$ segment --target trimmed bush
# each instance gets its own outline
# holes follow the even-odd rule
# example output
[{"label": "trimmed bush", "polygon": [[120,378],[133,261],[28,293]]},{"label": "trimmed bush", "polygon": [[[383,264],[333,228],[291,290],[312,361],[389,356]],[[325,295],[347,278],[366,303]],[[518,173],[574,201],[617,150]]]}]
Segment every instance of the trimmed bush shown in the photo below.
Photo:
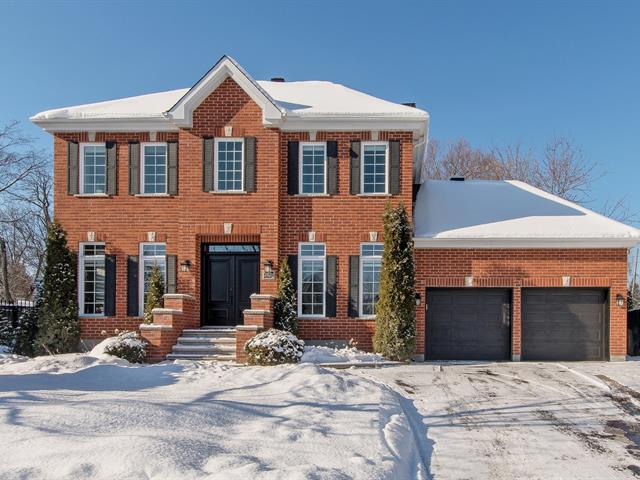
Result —
[{"label": "trimmed bush", "polygon": [[165,287],[162,272],[158,266],[154,265],[151,270],[149,281],[149,290],[145,299],[144,312],[144,323],[149,324],[153,323],[153,316],[152,312],[154,308],[162,308],[164,303],[163,298]]},{"label": "trimmed bush", "polygon": [[277,329],[290,332],[296,335],[298,332],[297,301],[295,288],[293,284],[292,274],[286,259],[280,262],[278,277],[278,288],[275,302],[274,303],[274,327]]},{"label": "trimmed bush", "polygon": [[[131,363],[143,363],[145,358],[148,344],[140,338],[137,332],[131,331],[129,332],[123,332],[114,337],[105,340],[102,351],[107,354],[121,358]],[[92,353],[99,353],[99,347],[92,350]]]},{"label": "trimmed bush", "polygon": [[291,333],[284,331],[275,329],[271,329],[257,335],[249,340],[245,345],[245,351],[247,354],[247,362],[251,365],[275,365],[289,363],[298,363],[302,357],[304,350],[304,342]]}]

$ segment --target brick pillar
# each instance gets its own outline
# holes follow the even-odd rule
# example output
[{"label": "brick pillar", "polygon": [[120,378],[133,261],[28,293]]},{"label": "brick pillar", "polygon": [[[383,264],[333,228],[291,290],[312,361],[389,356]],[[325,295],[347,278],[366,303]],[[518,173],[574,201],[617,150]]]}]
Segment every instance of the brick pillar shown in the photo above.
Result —
[{"label": "brick pillar", "polygon": [[185,294],[165,294],[163,298],[165,307],[153,309],[153,324],[141,324],[139,328],[141,336],[149,343],[146,359],[149,363],[157,362],[165,360],[167,354],[171,352],[173,347],[185,328],[196,328],[200,325],[197,316],[197,306],[193,297]]},{"label": "brick pillar", "polygon": [[512,340],[512,361],[520,361],[521,357],[521,300],[522,294],[520,281],[517,281],[512,291],[512,311],[511,318]]},{"label": "brick pillar", "polygon": [[244,324],[236,326],[236,361],[243,364],[246,360],[246,355],[244,349],[246,342],[254,336],[263,331],[273,328],[273,306],[275,297],[268,294],[252,294],[250,298],[251,300],[251,308],[243,311]]}]

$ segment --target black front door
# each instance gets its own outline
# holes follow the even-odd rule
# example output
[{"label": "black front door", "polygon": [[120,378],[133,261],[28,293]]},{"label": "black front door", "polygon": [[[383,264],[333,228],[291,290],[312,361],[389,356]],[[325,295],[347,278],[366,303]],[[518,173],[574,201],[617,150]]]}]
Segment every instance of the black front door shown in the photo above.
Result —
[{"label": "black front door", "polygon": [[203,257],[203,309],[202,324],[210,326],[234,326],[243,323],[243,310],[250,308],[250,294],[259,292],[259,258],[258,247],[254,245],[207,245]]}]

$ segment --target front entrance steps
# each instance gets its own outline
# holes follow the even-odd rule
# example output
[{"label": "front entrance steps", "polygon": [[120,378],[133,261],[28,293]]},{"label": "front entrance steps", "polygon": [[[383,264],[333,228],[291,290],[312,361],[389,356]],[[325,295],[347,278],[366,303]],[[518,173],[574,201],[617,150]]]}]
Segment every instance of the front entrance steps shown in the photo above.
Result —
[{"label": "front entrance steps", "polygon": [[205,327],[198,329],[184,329],[176,344],[173,348],[172,352],[167,355],[167,360],[203,360],[232,361],[236,361],[236,331],[235,327]]}]

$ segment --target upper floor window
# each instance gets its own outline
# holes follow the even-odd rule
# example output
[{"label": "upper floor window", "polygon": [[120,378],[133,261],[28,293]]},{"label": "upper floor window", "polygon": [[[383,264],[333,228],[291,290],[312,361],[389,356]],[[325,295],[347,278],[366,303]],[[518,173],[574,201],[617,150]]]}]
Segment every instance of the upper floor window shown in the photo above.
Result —
[{"label": "upper floor window", "polygon": [[144,194],[163,194],[167,193],[167,143],[146,143],[142,145],[142,161],[141,192]]},{"label": "upper floor window", "polygon": [[387,193],[388,149],[388,142],[364,142],[362,148],[362,187],[361,192],[364,194],[383,194]]},{"label": "upper floor window", "polygon": [[105,280],[106,276],[105,263],[105,245],[102,243],[84,243],[80,245],[79,270],[79,295],[80,315],[100,316],[104,314],[105,300]]},{"label": "upper floor window", "polygon": [[309,195],[326,193],[326,143],[300,143],[300,157],[301,161],[300,176],[300,193]]},{"label": "upper floor window", "polygon": [[365,243],[361,245],[360,268],[360,277],[361,281],[360,296],[360,317],[366,317],[375,316],[375,309],[379,296],[381,263],[382,259],[383,247],[383,243]]},{"label": "upper floor window", "polygon": [[106,147],[104,143],[85,143],[80,145],[80,194],[102,194],[106,193]]},{"label": "upper floor window", "polygon": [[215,190],[237,192],[243,191],[244,173],[244,140],[241,138],[217,138],[215,142]]},{"label": "upper floor window", "polygon": [[325,245],[321,243],[301,243],[299,246],[299,282],[298,295],[299,315],[311,317],[325,317],[326,264]]},{"label": "upper floor window", "polygon": [[164,280],[165,290],[166,288],[166,245],[163,243],[142,243],[140,246],[140,283],[139,287],[140,295],[139,294],[140,302],[140,315],[143,312],[147,294],[150,286],[150,277],[153,266],[157,266],[160,270]]}]

